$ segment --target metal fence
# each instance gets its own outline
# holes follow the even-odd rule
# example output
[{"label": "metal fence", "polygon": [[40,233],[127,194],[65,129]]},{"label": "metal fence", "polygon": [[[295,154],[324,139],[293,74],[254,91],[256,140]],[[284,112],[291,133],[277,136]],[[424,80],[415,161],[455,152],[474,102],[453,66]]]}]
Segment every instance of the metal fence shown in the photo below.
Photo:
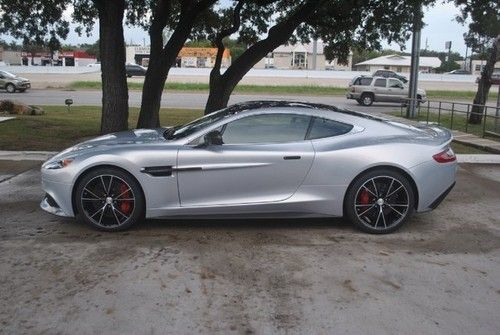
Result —
[{"label": "metal fence", "polygon": [[[455,102],[432,100],[428,100],[425,102],[419,103],[416,112],[416,120],[430,124],[437,124],[452,130],[457,130],[477,135],[482,137],[489,136],[500,139],[500,108],[486,105],[479,105]],[[482,107],[481,124],[472,124],[468,122],[471,115],[473,106],[477,106]],[[404,103],[401,106],[400,115],[405,118],[407,114],[407,106],[411,100],[406,98]]]}]

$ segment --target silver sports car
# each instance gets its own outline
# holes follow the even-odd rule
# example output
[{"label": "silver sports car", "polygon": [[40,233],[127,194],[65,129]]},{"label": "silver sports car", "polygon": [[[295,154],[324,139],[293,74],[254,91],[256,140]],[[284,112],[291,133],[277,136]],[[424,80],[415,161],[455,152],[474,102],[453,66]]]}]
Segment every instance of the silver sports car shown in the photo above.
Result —
[{"label": "silver sports car", "polygon": [[258,101],[234,105],[181,126],[157,129],[139,129],[101,136],[66,149],[42,165],[42,185],[46,194],[40,206],[45,210],[56,215],[78,218],[96,228],[109,231],[127,229],[144,218],[199,217],[205,218],[228,217],[346,217],[358,228],[371,233],[388,233],[400,227],[415,211],[424,212],[436,208],[455,184],[456,158],[449,146],[452,139],[450,132],[444,128],[423,126],[413,127],[360,113],[317,104],[271,101]]}]

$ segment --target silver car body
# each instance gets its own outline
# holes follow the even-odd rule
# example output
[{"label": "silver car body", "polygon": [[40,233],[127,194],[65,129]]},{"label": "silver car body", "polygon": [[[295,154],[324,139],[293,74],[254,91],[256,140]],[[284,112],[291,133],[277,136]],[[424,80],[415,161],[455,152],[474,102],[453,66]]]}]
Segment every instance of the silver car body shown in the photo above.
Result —
[{"label": "silver car body", "polygon": [[[446,149],[451,140],[450,131],[437,127],[413,127],[355,112],[337,110],[327,106],[293,103],[267,104],[260,102],[258,108],[245,108],[186,137],[169,141],[164,138],[165,129],[140,129],[107,135],[79,144],[60,153],[42,165],[42,187],[57,205],[51,204],[44,198],[41,207],[54,214],[71,217],[76,216],[72,200],[75,184],[84,173],[97,166],[113,166],[128,171],[141,185],[146,201],[146,217],[151,218],[182,216],[212,216],[265,217],[280,216],[305,217],[342,216],[344,197],[349,186],[358,175],[375,167],[391,167],[407,175],[413,183],[417,194],[416,210],[422,212],[431,210],[434,202],[455,183],[456,162],[441,164],[432,159],[434,154]],[[353,125],[352,130],[344,135],[285,143],[266,143],[237,145],[199,146],[198,141],[209,132],[238,119],[263,114],[277,114],[281,113],[313,116]],[[72,158],[73,162],[64,169],[47,169],[49,165],[66,158]],[[150,171],[156,171],[156,177]]]}]

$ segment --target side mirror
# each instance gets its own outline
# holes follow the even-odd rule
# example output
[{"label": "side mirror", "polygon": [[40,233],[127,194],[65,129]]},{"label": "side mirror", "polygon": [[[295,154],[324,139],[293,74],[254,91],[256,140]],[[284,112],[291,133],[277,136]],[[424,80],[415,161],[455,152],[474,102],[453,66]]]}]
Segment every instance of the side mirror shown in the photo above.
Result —
[{"label": "side mirror", "polygon": [[208,146],[211,145],[222,145],[223,143],[222,135],[219,130],[215,130],[208,133],[204,136],[204,144]]}]

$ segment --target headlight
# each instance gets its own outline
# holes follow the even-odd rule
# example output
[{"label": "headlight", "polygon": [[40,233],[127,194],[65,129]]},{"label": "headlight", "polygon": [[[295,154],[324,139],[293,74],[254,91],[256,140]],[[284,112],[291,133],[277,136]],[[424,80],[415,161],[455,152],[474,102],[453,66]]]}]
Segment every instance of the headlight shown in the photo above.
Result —
[{"label": "headlight", "polygon": [[66,158],[68,159],[64,159],[51,162],[48,163],[43,166],[46,169],[60,169],[65,167],[69,165],[73,162],[74,159],[72,158]]}]

